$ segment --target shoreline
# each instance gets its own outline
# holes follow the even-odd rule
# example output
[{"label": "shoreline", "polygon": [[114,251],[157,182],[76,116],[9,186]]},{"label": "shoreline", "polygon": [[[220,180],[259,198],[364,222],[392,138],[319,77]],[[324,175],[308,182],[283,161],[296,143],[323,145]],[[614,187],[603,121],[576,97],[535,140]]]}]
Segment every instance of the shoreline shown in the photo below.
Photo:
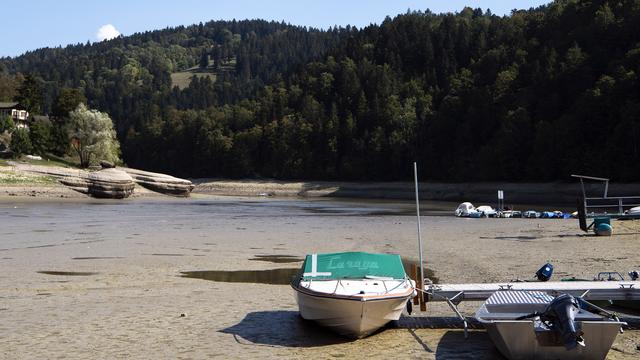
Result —
[{"label": "shoreline", "polygon": [[[322,197],[335,198],[394,200],[413,200],[415,196],[414,182],[381,182],[313,181],[293,181],[275,180],[198,178],[189,180],[195,185],[190,196],[230,196],[249,197],[318,198]],[[581,195],[580,182],[551,182],[543,183],[527,182],[519,183],[497,182],[453,183],[431,182],[427,181],[419,183],[419,195],[421,200],[451,202],[461,203],[467,201],[476,204],[495,204],[497,200],[497,190],[504,191],[504,202],[507,206],[520,205],[533,205],[575,207],[576,199]],[[83,199],[91,197],[64,185],[54,177],[31,172],[27,169],[21,169],[14,166],[0,166],[0,197],[64,198]],[[608,196],[629,196],[640,195],[640,183],[610,183],[608,190]],[[131,198],[166,197],[170,198],[174,196],[154,192],[137,184]],[[601,196],[605,188],[599,183],[585,183],[587,196]],[[69,172],[68,168],[48,167],[47,172]]]},{"label": "shoreline", "polygon": [[[202,194],[244,196],[313,197],[360,198],[404,200],[413,200],[415,196],[414,184],[410,182],[348,182],[302,181],[253,180],[202,179],[191,179],[195,185],[193,192]],[[496,182],[474,183],[453,183],[419,182],[419,195],[421,200],[453,202],[493,203],[497,202],[497,190],[503,190],[505,195],[505,204],[525,204],[574,206],[580,191],[579,183],[562,183],[558,182],[548,183],[504,183]],[[609,196],[628,196],[640,193],[640,184],[628,183],[622,184],[610,184],[608,192]],[[584,184],[588,195],[599,196],[603,191],[603,187],[596,184]]]},{"label": "shoreline", "polygon": [[[295,198],[341,198],[395,200],[413,200],[415,195],[414,184],[407,182],[346,182],[258,180],[192,179],[195,187],[191,193],[191,197],[213,196]],[[421,200],[450,202],[495,203],[498,189],[505,191],[505,204],[569,206],[573,207],[580,190],[579,184],[556,183],[439,183],[419,182]],[[24,198],[49,199],[86,199],[91,197],[58,183],[42,183],[25,181],[13,184],[0,184],[0,199]],[[609,196],[616,196],[640,194],[640,184],[610,184]],[[137,185],[130,198],[137,199],[165,197],[172,198],[173,196],[157,193]],[[586,189],[590,194],[600,194],[602,190],[592,185]]]}]

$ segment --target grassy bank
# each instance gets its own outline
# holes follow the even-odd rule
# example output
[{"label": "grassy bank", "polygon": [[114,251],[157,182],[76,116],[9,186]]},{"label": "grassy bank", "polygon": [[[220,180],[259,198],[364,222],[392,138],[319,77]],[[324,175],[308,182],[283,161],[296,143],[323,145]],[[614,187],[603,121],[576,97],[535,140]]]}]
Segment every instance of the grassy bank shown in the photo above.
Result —
[{"label": "grassy bank", "polygon": [[27,185],[31,186],[46,185],[44,186],[59,184],[57,180],[51,176],[36,175],[32,174],[20,173],[0,168],[0,185],[6,185],[10,186],[15,185]]}]

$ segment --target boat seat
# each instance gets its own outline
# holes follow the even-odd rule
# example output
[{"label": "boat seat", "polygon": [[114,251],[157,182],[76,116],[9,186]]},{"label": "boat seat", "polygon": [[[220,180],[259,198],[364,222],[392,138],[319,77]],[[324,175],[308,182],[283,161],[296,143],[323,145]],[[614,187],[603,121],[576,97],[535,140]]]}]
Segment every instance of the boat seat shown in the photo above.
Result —
[{"label": "boat seat", "polygon": [[545,293],[538,291],[514,291],[509,290],[505,291],[497,291],[489,297],[485,303],[486,308],[489,313],[524,313],[524,315],[537,311],[542,312],[546,309],[547,305],[555,298]]}]

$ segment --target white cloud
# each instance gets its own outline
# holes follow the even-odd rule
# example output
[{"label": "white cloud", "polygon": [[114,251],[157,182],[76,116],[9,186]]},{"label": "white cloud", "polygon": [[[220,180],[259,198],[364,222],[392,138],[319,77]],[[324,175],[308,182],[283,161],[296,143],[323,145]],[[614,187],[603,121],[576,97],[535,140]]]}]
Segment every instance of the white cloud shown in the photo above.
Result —
[{"label": "white cloud", "polygon": [[120,32],[111,24],[107,24],[100,27],[96,35],[98,41],[108,40],[116,37],[120,35]]}]

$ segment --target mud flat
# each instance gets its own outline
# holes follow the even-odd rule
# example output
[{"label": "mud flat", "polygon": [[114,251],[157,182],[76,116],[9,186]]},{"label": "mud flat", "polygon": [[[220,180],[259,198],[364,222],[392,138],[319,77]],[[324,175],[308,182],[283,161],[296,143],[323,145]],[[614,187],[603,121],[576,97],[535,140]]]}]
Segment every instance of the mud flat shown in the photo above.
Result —
[{"label": "mud flat", "polygon": [[[382,216],[379,208],[388,204],[327,201],[323,200],[163,198],[128,201],[0,202],[0,314],[0,358],[15,359],[58,358],[75,359],[98,358],[269,358],[349,358],[492,359],[500,357],[484,330],[473,330],[468,341],[446,305],[431,303],[426,313],[403,317],[396,325],[370,337],[350,342],[300,318],[291,288],[271,278],[250,277],[263,272],[279,276],[299,266],[305,254],[314,252],[361,251],[398,253],[406,258],[416,258],[415,218],[388,207]],[[614,222],[614,237],[594,237],[579,231],[576,220],[512,219],[462,219],[449,216],[424,216],[422,220],[426,262],[442,282],[489,282],[531,277],[540,265],[548,260],[555,265],[555,277],[590,277],[599,271],[627,271],[640,268],[637,250],[640,239],[640,222]],[[608,359],[637,359],[640,355],[640,333],[630,329],[617,338]],[[461,308],[469,316],[478,304],[470,303]]]}]

